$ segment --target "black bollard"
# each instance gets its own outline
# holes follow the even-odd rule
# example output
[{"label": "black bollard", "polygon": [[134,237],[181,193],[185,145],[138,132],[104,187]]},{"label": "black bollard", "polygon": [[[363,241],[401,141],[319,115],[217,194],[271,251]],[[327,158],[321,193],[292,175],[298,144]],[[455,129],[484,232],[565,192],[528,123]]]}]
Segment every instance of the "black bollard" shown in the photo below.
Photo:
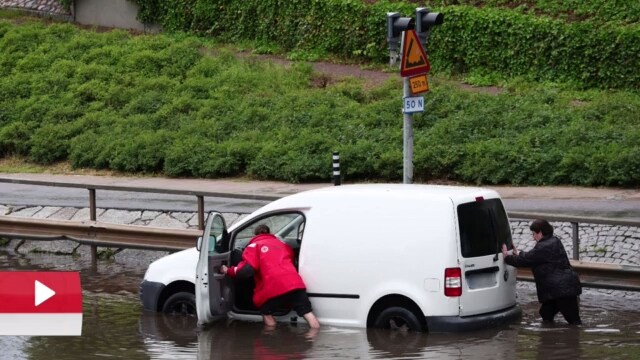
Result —
[{"label": "black bollard", "polygon": [[333,152],[333,181],[335,186],[337,186],[341,185],[340,172],[340,165],[339,152]]}]

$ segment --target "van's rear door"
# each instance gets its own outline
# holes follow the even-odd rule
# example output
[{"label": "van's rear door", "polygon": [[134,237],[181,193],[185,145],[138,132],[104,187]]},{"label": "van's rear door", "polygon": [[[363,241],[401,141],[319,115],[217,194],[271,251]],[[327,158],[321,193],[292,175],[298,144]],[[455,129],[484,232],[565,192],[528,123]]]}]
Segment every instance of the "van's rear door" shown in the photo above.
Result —
[{"label": "van's rear door", "polygon": [[460,247],[460,264],[462,275],[462,294],[460,300],[460,316],[467,316],[500,310],[515,305],[515,295],[516,273],[515,268],[507,267],[504,263],[501,252],[501,244],[506,244],[508,248],[512,249],[512,237],[507,215],[500,198],[486,199],[480,196],[471,202],[457,204],[457,212]]}]

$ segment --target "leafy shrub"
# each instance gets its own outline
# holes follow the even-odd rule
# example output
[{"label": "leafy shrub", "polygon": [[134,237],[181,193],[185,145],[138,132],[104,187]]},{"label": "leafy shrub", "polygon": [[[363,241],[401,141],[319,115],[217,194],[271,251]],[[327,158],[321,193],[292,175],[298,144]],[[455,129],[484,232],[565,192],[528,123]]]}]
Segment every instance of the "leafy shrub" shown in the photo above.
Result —
[{"label": "leafy shrub", "polygon": [[4,156],[11,155],[26,155],[29,153],[30,145],[30,138],[36,125],[34,122],[14,122],[0,128],[0,155]]},{"label": "leafy shrub", "polygon": [[35,131],[31,138],[31,145],[29,157],[32,161],[42,164],[50,164],[54,162],[67,159],[69,149],[68,140],[80,131],[71,124],[46,124]]},{"label": "leafy shrub", "polygon": [[118,170],[130,172],[157,172],[162,170],[164,166],[164,153],[167,143],[172,142],[172,137],[170,133],[164,130],[157,131],[149,130],[142,130],[135,132],[129,132],[123,133],[115,140],[117,149],[109,160],[109,167]]}]

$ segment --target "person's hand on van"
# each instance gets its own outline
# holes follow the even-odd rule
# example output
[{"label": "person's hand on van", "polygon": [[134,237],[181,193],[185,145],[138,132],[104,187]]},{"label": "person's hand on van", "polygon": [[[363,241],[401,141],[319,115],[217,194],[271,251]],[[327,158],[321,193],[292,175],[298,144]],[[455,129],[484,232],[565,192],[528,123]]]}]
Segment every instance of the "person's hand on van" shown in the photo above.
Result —
[{"label": "person's hand on van", "polygon": [[[503,244],[502,247],[502,251],[503,257],[504,257],[508,256],[508,252],[506,244]],[[516,247],[513,247],[512,252],[513,255],[517,256],[519,253],[519,252]]]},{"label": "person's hand on van", "polygon": [[225,265],[221,265],[220,269],[219,270],[221,274],[225,274],[225,276],[228,270],[228,267]]}]

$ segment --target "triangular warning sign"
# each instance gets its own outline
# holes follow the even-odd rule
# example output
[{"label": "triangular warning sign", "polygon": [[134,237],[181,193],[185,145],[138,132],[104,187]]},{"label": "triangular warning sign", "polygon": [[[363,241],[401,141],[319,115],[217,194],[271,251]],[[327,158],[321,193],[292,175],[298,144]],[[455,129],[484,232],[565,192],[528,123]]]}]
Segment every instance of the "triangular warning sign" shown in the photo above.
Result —
[{"label": "triangular warning sign", "polygon": [[401,71],[401,76],[406,77],[428,72],[430,71],[430,65],[426,54],[419,40],[415,30],[408,30],[404,32],[403,45],[403,50],[400,73]]}]

